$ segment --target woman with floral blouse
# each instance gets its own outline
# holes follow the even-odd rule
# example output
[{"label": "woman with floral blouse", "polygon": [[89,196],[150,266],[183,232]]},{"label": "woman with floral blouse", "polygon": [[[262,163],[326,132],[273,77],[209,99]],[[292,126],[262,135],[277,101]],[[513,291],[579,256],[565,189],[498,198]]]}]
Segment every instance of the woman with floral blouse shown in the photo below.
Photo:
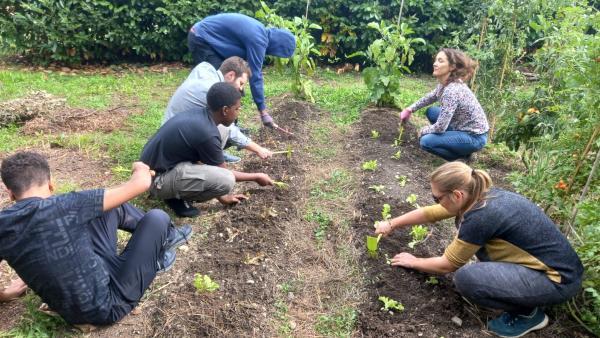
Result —
[{"label": "woman with floral blouse", "polygon": [[456,49],[444,48],[438,52],[433,65],[433,74],[437,79],[439,83],[435,89],[401,112],[400,117],[403,121],[407,120],[414,111],[432,104],[437,101],[439,106],[429,107],[426,111],[426,115],[431,124],[421,129],[420,134],[420,144],[423,149],[448,161],[453,161],[459,159],[469,160],[472,153],[482,149],[486,143],[489,128],[487,119],[482,107],[473,93],[465,82],[471,78],[476,67],[476,63],[464,53]]}]

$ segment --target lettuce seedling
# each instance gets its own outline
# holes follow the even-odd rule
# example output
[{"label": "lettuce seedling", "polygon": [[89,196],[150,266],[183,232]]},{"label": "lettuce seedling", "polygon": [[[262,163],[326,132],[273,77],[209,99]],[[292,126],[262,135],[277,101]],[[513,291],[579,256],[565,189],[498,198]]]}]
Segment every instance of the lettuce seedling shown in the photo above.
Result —
[{"label": "lettuce seedling", "polygon": [[220,286],[215,282],[207,275],[197,274],[195,274],[194,285],[198,293],[208,292],[212,292],[218,290]]},{"label": "lettuce seedling", "polygon": [[383,303],[383,307],[380,309],[383,311],[392,311],[390,310],[402,311],[404,310],[404,306],[399,302],[391,298],[385,297],[386,296],[381,296],[377,299]]},{"label": "lettuce seedling", "polygon": [[412,250],[416,244],[424,240],[428,233],[429,232],[427,227],[420,225],[414,225],[412,228],[410,233],[412,237],[412,241],[408,243],[408,245]]},{"label": "lettuce seedling", "polygon": [[387,220],[391,218],[391,206],[387,203],[383,205],[383,208],[381,213],[383,220]]},{"label": "lettuce seedling", "polygon": [[380,135],[379,131],[375,130],[371,130],[371,137],[372,139],[376,139],[380,137]]},{"label": "lettuce seedling", "polygon": [[362,164],[362,169],[366,171],[374,171],[377,169],[378,165],[377,160],[369,160],[371,161],[367,161]]}]

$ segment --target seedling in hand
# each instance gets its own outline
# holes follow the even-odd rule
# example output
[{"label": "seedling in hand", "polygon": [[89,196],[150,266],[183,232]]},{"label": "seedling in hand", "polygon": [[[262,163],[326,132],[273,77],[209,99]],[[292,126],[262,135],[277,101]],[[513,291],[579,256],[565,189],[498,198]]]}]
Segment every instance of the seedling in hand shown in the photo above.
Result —
[{"label": "seedling in hand", "polygon": [[208,275],[196,274],[195,277],[194,281],[194,285],[198,293],[207,292],[212,292],[218,290],[220,286],[209,277]]},{"label": "seedling in hand", "polygon": [[383,307],[380,309],[383,311],[392,311],[390,310],[402,311],[404,310],[404,306],[399,302],[391,298],[385,297],[386,296],[381,296],[377,299],[383,303]]},{"label": "seedling in hand", "polygon": [[420,225],[414,225],[412,228],[410,233],[412,237],[412,240],[408,245],[412,250],[416,244],[424,240],[429,232],[427,227]]},{"label": "seedling in hand", "polygon": [[419,208],[419,206],[416,202],[418,196],[415,194],[411,194],[406,198],[406,202],[410,204],[412,206],[416,208]]},{"label": "seedling in hand", "polygon": [[385,194],[384,188],[385,190],[385,185],[371,185],[373,186],[369,186],[368,188],[376,192],[376,193],[380,193]]},{"label": "seedling in hand", "polygon": [[362,169],[366,171],[374,171],[377,169],[378,165],[377,160],[369,160],[371,161],[367,161],[362,164]]},{"label": "seedling in hand", "polygon": [[287,183],[279,181],[273,181],[273,185],[280,189],[286,189],[290,186]]},{"label": "seedling in hand", "polygon": [[404,187],[406,185],[407,181],[407,176],[405,175],[396,175],[395,177],[397,180],[400,187]]},{"label": "seedling in hand", "polygon": [[383,205],[382,213],[381,213],[383,220],[387,220],[391,218],[391,206],[387,203]]},{"label": "seedling in hand", "polygon": [[376,139],[380,137],[380,133],[376,130],[371,130],[371,137],[372,139]]}]

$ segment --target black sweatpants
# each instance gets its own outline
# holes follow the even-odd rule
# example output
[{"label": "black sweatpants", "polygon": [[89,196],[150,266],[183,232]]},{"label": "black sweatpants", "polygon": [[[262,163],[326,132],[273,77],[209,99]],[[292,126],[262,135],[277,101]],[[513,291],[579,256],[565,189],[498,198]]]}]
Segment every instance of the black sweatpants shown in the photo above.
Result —
[{"label": "black sweatpants", "polygon": [[[136,306],[146,290],[155,277],[158,267],[157,263],[167,236],[170,218],[163,210],[153,209],[146,213],[128,203],[106,212],[103,216],[92,221],[88,225],[94,251],[103,259],[110,276],[109,286],[112,294],[112,309],[107,318],[99,318],[94,324],[104,325],[114,323],[126,315]],[[131,233],[132,235],[124,250],[118,255],[117,248],[117,228]]]},{"label": "black sweatpants", "polygon": [[199,38],[195,36],[193,32],[189,31],[188,34],[188,48],[192,55],[193,61],[192,68],[202,62],[207,62],[211,64],[214,68],[218,70],[225,59],[219,55],[212,47],[199,39]]}]

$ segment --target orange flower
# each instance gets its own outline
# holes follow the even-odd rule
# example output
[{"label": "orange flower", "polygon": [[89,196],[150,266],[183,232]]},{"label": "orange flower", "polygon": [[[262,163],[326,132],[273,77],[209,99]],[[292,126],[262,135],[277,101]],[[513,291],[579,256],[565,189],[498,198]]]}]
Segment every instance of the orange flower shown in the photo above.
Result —
[{"label": "orange flower", "polygon": [[557,189],[561,190],[565,190],[567,189],[567,185],[561,178],[560,180],[554,187]]}]

